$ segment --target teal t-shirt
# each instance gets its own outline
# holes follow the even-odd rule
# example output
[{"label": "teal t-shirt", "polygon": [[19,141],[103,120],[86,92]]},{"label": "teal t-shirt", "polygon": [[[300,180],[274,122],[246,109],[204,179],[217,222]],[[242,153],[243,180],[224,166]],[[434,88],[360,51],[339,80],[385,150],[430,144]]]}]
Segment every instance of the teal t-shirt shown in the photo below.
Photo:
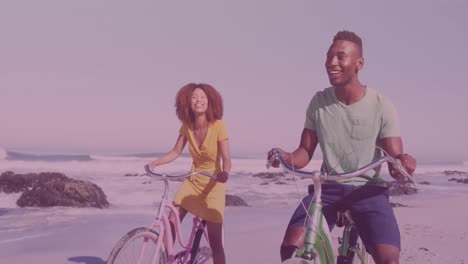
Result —
[{"label": "teal t-shirt", "polygon": [[[335,93],[335,87],[330,87],[316,93],[309,105],[306,114],[305,127],[316,132],[323,155],[322,171],[332,174],[350,172],[368,164],[381,156],[381,151],[376,148],[377,139],[400,136],[397,114],[395,108],[388,99],[374,90],[366,88],[365,96],[359,101],[348,106],[337,99]],[[376,184],[383,183],[379,176],[380,166],[359,177],[355,177],[342,182],[357,185],[369,183]]]}]

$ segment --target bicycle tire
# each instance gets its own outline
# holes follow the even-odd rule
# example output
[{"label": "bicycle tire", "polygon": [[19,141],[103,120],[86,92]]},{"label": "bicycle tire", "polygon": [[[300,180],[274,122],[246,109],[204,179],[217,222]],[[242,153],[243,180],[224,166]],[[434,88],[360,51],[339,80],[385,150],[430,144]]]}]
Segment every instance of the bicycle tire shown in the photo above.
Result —
[{"label": "bicycle tire", "polygon": [[315,260],[306,260],[302,258],[294,257],[292,257],[282,262],[282,264],[311,264],[320,263]]},{"label": "bicycle tire", "polygon": [[211,258],[212,260],[212,251],[210,247],[205,246],[198,248],[198,252],[195,258],[194,264],[200,264],[207,263]]},{"label": "bicycle tire", "polygon": [[306,257],[302,257],[297,254],[299,250],[303,250],[301,249],[296,249],[296,250],[290,258],[282,262],[282,264],[316,264],[327,263],[331,263],[332,260],[328,259],[326,258],[328,258],[325,251],[326,246],[324,245],[323,244],[323,248],[319,248],[318,244],[314,245],[314,258],[313,256],[311,260]]},{"label": "bicycle tire", "polygon": [[[359,253],[355,254],[354,258],[353,263],[360,264],[375,264],[372,257],[367,251],[365,246],[360,237],[357,243],[360,245],[359,249]],[[362,256],[362,260],[360,259]]]},{"label": "bicycle tire", "polygon": [[[367,252],[363,243],[359,237],[359,239],[357,243],[359,244],[359,249],[354,249],[354,255],[353,259],[352,264],[375,264],[371,255],[368,253]],[[339,264],[338,260],[337,263],[338,264]],[[350,250],[352,249],[347,249]]]},{"label": "bicycle tire", "polygon": [[[366,250],[364,245],[360,239],[359,242],[361,246],[359,254],[355,254],[353,261],[353,264],[375,264],[372,257]],[[359,258],[362,257],[362,260]]]},{"label": "bicycle tire", "polygon": [[[109,264],[133,264],[137,263],[141,264],[152,263],[153,257],[155,253],[155,248],[159,235],[156,231],[145,227],[140,227],[130,231],[119,240],[112,250],[106,263]],[[161,246],[159,250],[159,259],[158,264],[167,264],[169,263],[166,249],[164,243],[161,243]],[[141,252],[144,243],[148,243],[142,255]],[[141,258],[139,263],[139,258]]]}]

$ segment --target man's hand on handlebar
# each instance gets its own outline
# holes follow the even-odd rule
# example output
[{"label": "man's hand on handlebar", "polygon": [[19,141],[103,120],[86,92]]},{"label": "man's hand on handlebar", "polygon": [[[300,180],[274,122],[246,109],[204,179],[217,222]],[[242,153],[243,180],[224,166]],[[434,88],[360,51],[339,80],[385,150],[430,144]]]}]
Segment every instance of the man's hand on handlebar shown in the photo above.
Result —
[{"label": "man's hand on handlebar", "polygon": [[[402,169],[406,170],[410,176],[414,173],[416,166],[416,159],[410,155],[408,154],[400,154],[396,156],[396,159],[400,161]],[[405,180],[407,177],[403,174],[400,171],[395,165],[391,164],[389,164],[389,171],[391,176],[397,180]]]},{"label": "man's hand on handlebar", "polygon": [[280,161],[277,159],[279,158],[272,157],[278,152],[286,163],[289,163],[290,154],[279,148],[273,148],[268,152],[267,159],[267,166],[271,166],[275,168],[278,168],[280,165]]}]

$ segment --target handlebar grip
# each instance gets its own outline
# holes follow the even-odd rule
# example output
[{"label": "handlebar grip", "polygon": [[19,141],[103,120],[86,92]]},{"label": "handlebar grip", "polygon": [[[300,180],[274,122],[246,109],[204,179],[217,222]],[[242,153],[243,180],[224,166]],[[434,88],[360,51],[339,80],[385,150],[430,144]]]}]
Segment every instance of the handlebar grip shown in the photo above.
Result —
[{"label": "handlebar grip", "polygon": [[411,176],[406,170],[399,159],[395,158],[393,158],[393,162],[392,162],[395,168],[404,176],[405,180],[406,181],[411,182],[409,183],[415,184],[415,183],[411,177]]},{"label": "handlebar grip", "polygon": [[146,164],[144,168],[146,169],[144,170],[148,173],[152,173],[151,172],[149,164]]},{"label": "handlebar grip", "polygon": [[146,164],[144,167],[147,174],[155,176],[160,176],[151,171],[151,168],[149,164]]},{"label": "handlebar grip", "polygon": [[274,161],[279,159],[279,155],[280,155],[278,150],[276,150],[271,154],[272,155],[268,157],[266,167],[268,169],[273,165]]}]

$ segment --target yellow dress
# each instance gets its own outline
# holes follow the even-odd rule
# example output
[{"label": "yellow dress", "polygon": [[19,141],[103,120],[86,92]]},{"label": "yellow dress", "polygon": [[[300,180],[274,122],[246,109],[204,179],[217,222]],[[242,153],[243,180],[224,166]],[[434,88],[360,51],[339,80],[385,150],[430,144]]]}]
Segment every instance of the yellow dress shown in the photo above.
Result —
[{"label": "yellow dress", "polygon": [[[189,212],[197,216],[210,222],[219,223],[223,223],[225,203],[225,184],[213,180],[209,177],[198,174],[185,179],[175,196],[174,203],[181,206]],[[200,147],[197,145],[192,128],[184,124],[180,129],[180,134],[186,137],[189,145],[189,151],[193,159],[192,167],[191,171],[203,171],[215,174],[221,172],[221,154],[218,146],[218,142],[228,139],[227,131],[222,120],[217,120],[208,125],[206,136]]]}]

